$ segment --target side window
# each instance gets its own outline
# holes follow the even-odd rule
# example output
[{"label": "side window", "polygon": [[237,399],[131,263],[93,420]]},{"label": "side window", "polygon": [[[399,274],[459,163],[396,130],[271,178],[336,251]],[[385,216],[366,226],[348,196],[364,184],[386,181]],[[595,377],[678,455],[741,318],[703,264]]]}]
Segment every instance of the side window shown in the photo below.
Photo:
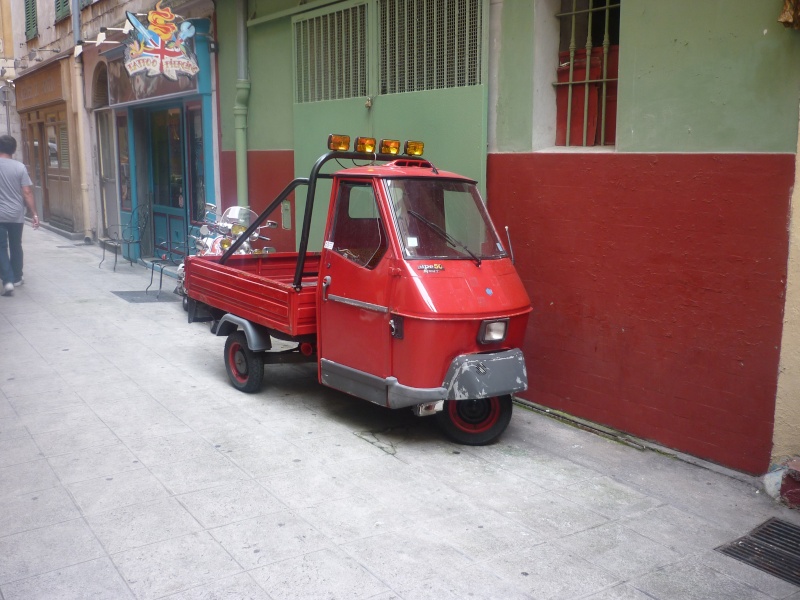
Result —
[{"label": "side window", "polygon": [[337,195],[331,239],[332,250],[360,266],[371,269],[378,264],[388,248],[388,244],[371,182],[341,182]]},{"label": "side window", "polygon": [[620,21],[620,7],[622,0],[561,0],[557,16],[560,24],[560,42],[556,83],[556,146],[598,146],[615,144]]}]

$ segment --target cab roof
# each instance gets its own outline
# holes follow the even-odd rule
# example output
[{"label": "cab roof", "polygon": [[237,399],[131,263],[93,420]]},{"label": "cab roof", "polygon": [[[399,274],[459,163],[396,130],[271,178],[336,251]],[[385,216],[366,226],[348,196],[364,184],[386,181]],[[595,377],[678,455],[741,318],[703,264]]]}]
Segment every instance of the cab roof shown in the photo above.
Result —
[{"label": "cab roof", "polygon": [[340,170],[334,173],[336,176],[351,177],[405,178],[416,177],[434,178],[452,180],[460,180],[472,183],[477,183],[473,179],[454,173],[437,169],[428,160],[402,157],[387,163],[378,163],[356,166]]}]

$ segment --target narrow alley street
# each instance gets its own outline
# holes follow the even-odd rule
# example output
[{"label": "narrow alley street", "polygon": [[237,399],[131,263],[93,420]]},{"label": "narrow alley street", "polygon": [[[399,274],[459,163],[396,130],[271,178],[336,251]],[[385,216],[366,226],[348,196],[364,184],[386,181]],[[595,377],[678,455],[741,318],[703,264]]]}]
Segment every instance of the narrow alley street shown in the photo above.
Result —
[{"label": "narrow alley street", "polygon": [[25,226],[25,284],[0,301],[0,599],[99,598],[362,599],[556,599],[629,600],[800,599],[799,587],[715,551],[773,517],[800,526],[800,513],[784,508],[758,489],[757,480],[692,465],[669,456],[624,445],[516,406],[509,428],[496,445],[464,448],[447,442],[431,420],[414,418],[409,411],[391,412],[317,385],[314,365],[268,366],[262,392],[248,396],[229,386],[222,357],[224,338],[211,336],[205,323],[188,324],[172,280],[166,277],[158,302],[144,293],[152,274],[142,266],[107,258],[100,269],[101,249]]}]

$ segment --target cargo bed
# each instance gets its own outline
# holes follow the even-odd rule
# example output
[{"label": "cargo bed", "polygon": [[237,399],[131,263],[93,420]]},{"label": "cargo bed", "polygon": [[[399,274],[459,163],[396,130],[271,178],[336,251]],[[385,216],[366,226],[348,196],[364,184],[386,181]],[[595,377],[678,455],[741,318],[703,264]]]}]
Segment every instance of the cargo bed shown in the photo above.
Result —
[{"label": "cargo bed", "polygon": [[219,263],[220,256],[193,256],[187,258],[185,266],[186,287],[189,298],[208,306],[237,316],[292,337],[316,334],[316,288],[320,257],[319,253],[307,253],[301,285],[299,291],[292,285],[299,254],[295,252],[284,253],[231,255],[224,265]]}]

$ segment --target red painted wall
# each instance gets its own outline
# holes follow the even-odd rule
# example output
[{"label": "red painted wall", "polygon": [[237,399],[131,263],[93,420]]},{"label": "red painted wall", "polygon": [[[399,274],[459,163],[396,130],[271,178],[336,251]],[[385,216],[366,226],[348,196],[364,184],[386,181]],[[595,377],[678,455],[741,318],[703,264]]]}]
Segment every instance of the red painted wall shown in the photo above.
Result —
[{"label": "red painted wall", "polygon": [[789,205],[794,176],[794,156],[786,154],[491,154],[488,159],[487,200],[498,228],[509,224],[518,267],[534,306],[525,347],[530,385],[523,398],[576,415],[753,475],[766,472],[770,458],[787,265]]},{"label": "red painted wall", "polygon": [[[251,209],[259,213],[273,200],[277,197],[294,178],[294,153],[290,149],[280,151],[248,151],[248,184]],[[237,203],[236,164],[235,151],[221,151],[220,156],[220,184],[223,209]],[[294,193],[289,198],[292,205],[292,230],[286,230],[281,227],[281,214],[278,208],[270,218],[280,224],[277,229],[266,230],[264,234],[272,240],[268,243],[281,251],[296,251],[296,239],[294,219]]]}]

